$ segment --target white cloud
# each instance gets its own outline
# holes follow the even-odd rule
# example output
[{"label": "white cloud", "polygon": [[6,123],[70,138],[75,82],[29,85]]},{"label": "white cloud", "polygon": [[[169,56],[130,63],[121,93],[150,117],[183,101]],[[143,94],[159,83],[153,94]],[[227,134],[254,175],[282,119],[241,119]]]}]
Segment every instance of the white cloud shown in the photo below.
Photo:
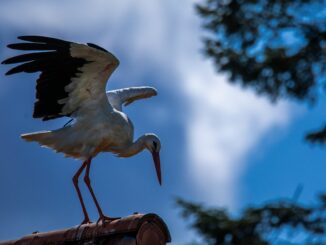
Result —
[{"label": "white cloud", "polygon": [[198,63],[199,68],[185,74],[184,80],[190,84],[186,93],[192,106],[187,124],[188,148],[188,158],[192,166],[189,170],[190,175],[193,176],[197,186],[199,198],[211,204],[225,205],[236,207],[237,188],[238,180],[246,165],[246,156],[254,149],[257,144],[265,135],[276,127],[283,126],[287,123],[289,107],[286,103],[281,103],[276,106],[271,105],[266,99],[260,98],[248,91],[245,92],[239,88],[228,84],[223,76],[218,76],[210,69],[208,64],[200,66]]}]

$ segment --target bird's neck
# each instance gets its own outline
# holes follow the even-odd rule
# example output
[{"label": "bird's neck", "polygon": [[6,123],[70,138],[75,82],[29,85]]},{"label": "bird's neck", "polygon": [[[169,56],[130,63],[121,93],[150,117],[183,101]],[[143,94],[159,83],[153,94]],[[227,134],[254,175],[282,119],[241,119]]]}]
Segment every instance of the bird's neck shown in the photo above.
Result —
[{"label": "bird's neck", "polygon": [[145,148],[145,137],[144,135],[140,137],[128,147],[122,152],[119,153],[119,156],[122,157],[129,157],[135,155],[140,152],[144,150]]}]

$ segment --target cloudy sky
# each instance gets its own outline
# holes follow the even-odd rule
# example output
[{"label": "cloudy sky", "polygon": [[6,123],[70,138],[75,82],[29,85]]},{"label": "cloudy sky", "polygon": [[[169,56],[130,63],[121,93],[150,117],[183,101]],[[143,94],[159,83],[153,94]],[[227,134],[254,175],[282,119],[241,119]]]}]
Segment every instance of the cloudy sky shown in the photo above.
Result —
[{"label": "cloudy sky", "polygon": [[[194,236],[187,227],[174,203],[175,197],[221,207],[227,207],[234,213],[249,204],[259,204],[267,200],[278,198],[290,198],[298,184],[305,186],[300,201],[311,202],[317,193],[325,189],[326,154],[323,148],[310,146],[303,142],[303,133],[308,129],[318,127],[325,117],[325,100],[321,100],[314,109],[288,101],[271,104],[267,99],[256,96],[253,92],[228,84],[226,74],[217,74],[211,64],[202,54],[200,19],[195,14],[192,1],[107,0],[36,1],[2,0],[0,4],[0,60],[17,53],[4,47],[20,35],[46,35],[78,42],[93,42],[109,50],[120,59],[120,66],[108,82],[108,89],[142,85],[155,86],[160,96],[135,103],[125,110],[135,124],[135,138],[147,132],[153,132],[159,135],[162,143],[163,187],[158,186],[149,154],[145,152],[130,159],[118,159],[109,154],[99,155],[94,161],[91,175],[97,195],[107,214],[113,216],[126,216],[136,211],[144,213],[154,212],[163,217],[170,229],[174,244],[186,244]],[[0,70],[2,77],[0,81],[0,149],[1,153],[0,174],[0,240],[14,238],[31,233],[36,230],[43,231],[63,228],[78,224],[82,219],[82,213],[71,180],[80,163],[33,144],[23,142],[18,136],[22,133],[62,127],[66,120],[62,119],[44,123],[31,117],[34,98],[34,81],[37,75],[22,74],[7,78],[3,75],[8,68],[1,65]],[[96,220],[96,210],[86,190],[82,188],[91,217]]]}]

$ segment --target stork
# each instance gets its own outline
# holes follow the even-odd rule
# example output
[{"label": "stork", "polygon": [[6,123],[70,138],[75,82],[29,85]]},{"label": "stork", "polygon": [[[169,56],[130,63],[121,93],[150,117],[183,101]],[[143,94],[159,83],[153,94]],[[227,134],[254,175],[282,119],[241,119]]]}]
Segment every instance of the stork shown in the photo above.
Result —
[{"label": "stork", "polygon": [[83,44],[72,42],[50,37],[38,36],[21,36],[17,38],[25,42],[9,44],[9,48],[17,50],[30,51],[38,51],[20,55],[4,60],[1,64],[9,64],[22,63],[9,70],[6,75],[24,72],[30,73],[42,72],[36,81],[36,100],[34,106],[33,117],[48,120],[64,117],[70,117],[74,122],[56,130],[35,132],[20,135],[24,140],[37,142],[42,146],[64,154],[68,157],[82,160],[81,166],[76,172],[72,179],[85,217],[81,224],[91,223],[78,183],[81,173],[85,170],[84,180],[95,204],[99,215],[98,222],[104,223],[113,219],[105,216],[97,200],[92,188],[89,175],[92,159],[102,152],[110,152],[119,157],[130,157],[146,149],[151,152],[158,180],[161,186],[160,150],[161,146],[159,138],[154,134],[150,133],[142,136],[135,141],[133,140],[134,128],[132,122],[122,110],[123,105],[128,105],[136,100],[146,98],[157,95],[157,91],[151,87],[135,87],[106,91],[107,80],[119,64],[119,60],[111,53],[103,48],[91,43]]}]

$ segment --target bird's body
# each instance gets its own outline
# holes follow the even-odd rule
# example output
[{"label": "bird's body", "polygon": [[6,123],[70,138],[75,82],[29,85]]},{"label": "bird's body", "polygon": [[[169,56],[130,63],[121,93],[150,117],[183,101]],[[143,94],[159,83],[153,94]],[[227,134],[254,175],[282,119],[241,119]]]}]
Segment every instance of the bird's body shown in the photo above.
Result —
[{"label": "bird's body", "polygon": [[66,156],[78,159],[85,160],[90,157],[94,158],[99,152],[112,152],[117,154],[125,152],[133,143],[133,136],[134,132],[133,125],[125,113],[119,111],[115,109],[109,112],[106,110],[101,111],[95,110],[98,112],[86,119],[80,119],[71,125],[52,131],[39,132],[28,134],[23,134],[22,138],[29,141],[37,141],[43,146],[51,148],[58,152],[63,152]]},{"label": "bird's body", "polygon": [[5,64],[22,63],[8,71],[6,75],[22,72],[32,73],[41,72],[36,85],[36,100],[34,107],[33,117],[48,120],[66,116],[73,118],[74,122],[56,130],[23,134],[22,138],[28,141],[36,141],[42,146],[50,148],[67,156],[83,160],[83,164],[75,174],[73,180],[85,217],[83,223],[90,222],[78,185],[78,179],[83,170],[86,169],[84,180],[90,191],[100,215],[102,221],[108,219],[104,215],[96,199],[89,180],[89,172],[92,158],[101,152],[111,152],[120,157],[129,157],[136,154],[145,149],[149,150],[152,154],[158,178],[161,184],[160,159],[159,161],[160,142],[157,136],[153,134],[145,134],[134,141],[134,126],[128,117],[122,110],[123,105],[127,105],[136,100],[150,97],[157,94],[156,89],[149,87],[133,87],[105,92],[107,80],[119,64],[119,60],[112,54],[106,50],[94,44],[79,44],[58,39],[40,36],[23,36],[18,38],[26,42],[7,45],[11,49],[43,51],[43,52],[28,53],[10,58],[1,63]]},{"label": "bird's body", "polygon": [[[131,122],[128,119],[123,113],[115,112],[110,115],[104,116],[99,120],[90,120],[86,122],[78,121],[74,124],[55,130],[21,135],[23,139],[30,141],[37,141],[42,145],[53,149],[58,152],[63,152],[66,156],[78,159],[85,160],[90,157],[94,157],[101,152],[111,152],[118,153],[129,146],[132,142],[133,136],[133,131]],[[114,120],[113,119],[121,124],[113,126],[107,125]]]}]

